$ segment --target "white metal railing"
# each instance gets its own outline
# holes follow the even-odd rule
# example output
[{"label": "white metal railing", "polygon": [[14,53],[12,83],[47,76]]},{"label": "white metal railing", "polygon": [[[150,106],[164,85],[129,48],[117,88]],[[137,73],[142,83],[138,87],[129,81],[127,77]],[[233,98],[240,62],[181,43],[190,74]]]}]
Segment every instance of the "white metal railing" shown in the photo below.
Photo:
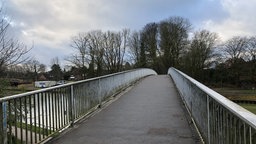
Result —
[{"label": "white metal railing", "polygon": [[130,84],[143,77],[156,74],[156,72],[150,69],[138,69],[134,70],[131,70],[94,78],[76,82],[39,90],[16,95],[5,97],[0,99],[0,144],[33,143],[40,143],[54,134],[71,125],[77,120],[84,116],[93,108],[100,104],[110,96],[113,95],[120,90],[126,87]]},{"label": "white metal railing", "polygon": [[233,102],[209,88],[197,81],[178,70],[174,68],[169,68],[168,73],[172,78],[191,116],[199,130],[202,137],[205,142],[209,144],[256,144],[256,116],[252,113]]}]

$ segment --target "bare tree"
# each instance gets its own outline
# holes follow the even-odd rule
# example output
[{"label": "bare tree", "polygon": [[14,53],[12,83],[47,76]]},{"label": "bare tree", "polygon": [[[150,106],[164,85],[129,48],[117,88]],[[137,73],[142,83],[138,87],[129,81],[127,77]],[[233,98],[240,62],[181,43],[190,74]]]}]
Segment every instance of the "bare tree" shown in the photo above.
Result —
[{"label": "bare tree", "polygon": [[137,67],[140,60],[140,36],[139,32],[133,32],[129,38],[129,53],[130,59],[135,63],[135,67],[136,65]]},{"label": "bare tree", "polygon": [[164,65],[164,71],[165,73],[168,69],[168,68],[172,66],[177,67],[180,65],[181,51],[182,53],[184,49],[188,43],[188,33],[191,29],[191,25],[188,19],[185,19],[181,17],[171,17],[168,19],[160,22],[159,27],[159,34],[160,40],[159,45],[161,50],[162,58]]},{"label": "bare tree", "polygon": [[40,64],[39,67],[38,72],[41,73],[45,73],[46,71],[46,65],[44,64]]},{"label": "bare tree", "polygon": [[36,82],[38,75],[38,73],[40,68],[40,64],[38,60],[34,59],[31,59],[25,63],[24,66],[27,72],[27,73],[31,73],[32,76],[33,74],[33,78]]},{"label": "bare tree", "polygon": [[29,52],[30,49],[25,45],[17,40],[13,39],[12,37],[8,36],[8,30],[9,26],[10,26],[8,21],[6,21],[2,12],[2,10],[0,10],[0,73],[4,71],[8,66],[18,64],[23,62],[29,58],[24,56]]},{"label": "bare tree", "polygon": [[51,59],[51,65],[57,64],[55,65],[60,65],[60,62],[58,57],[55,57]]},{"label": "bare tree", "polygon": [[89,40],[86,33],[79,33],[78,36],[76,36],[72,38],[72,42],[71,47],[74,48],[75,52],[71,57],[67,59],[69,61],[78,67],[78,68],[85,67],[89,64],[89,59],[88,55],[89,47]]},{"label": "bare tree", "polygon": [[157,55],[158,49],[157,42],[157,38],[158,30],[157,32],[158,26],[158,24],[154,23],[150,23],[146,25],[145,25],[141,33],[141,41],[142,45],[140,46],[143,46],[145,50],[147,65],[148,66],[153,68],[156,69],[157,63]]},{"label": "bare tree", "polygon": [[92,31],[88,33],[88,36],[90,41],[89,46],[90,44],[90,56],[91,61],[89,67],[89,75],[95,76],[92,74],[96,68],[96,76],[99,76],[103,74],[104,64],[104,49],[102,44],[103,42],[103,32],[99,30],[95,30],[97,31]]},{"label": "bare tree", "polygon": [[130,35],[130,30],[128,29],[124,29],[120,32],[119,33],[119,38],[117,42],[118,50],[118,63],[117,61],[118,70],[116,71],[120,71],[123,70],[124,62],[124,56],[126,52],[128,45],[128,39]]},{"label": "bare tree", "polygon": [[11,67],[10,65],[6,71],[6,73],[8,76],[6,77],[11,78],[17,78],[22,79],[26,78],[23,76],[26,75],[26,71],[23,66],[24,65],[11,65]]},{"label": "bare tree", "polygon": [[250,37],[248,41],[248,44],[247,51],[250,55],[251,60],[255,61],[256,59],[256,36],[252,36],[254,37]]},{"label": "bare tree", "polygon": [[39,61],[33,58],[29,60],[25,63],[24,62],[24,66],[26,70],[26,71],[31,72],[38,72],[39,67],[40,65]]},{"label": "bare tree", "polygon": [[224,51],[226,55],[227,58],[231,59],[232,64],[233,63],[240,58],[241,58],[241,57],[247,46],[248,40],[246,37],[243,37],[237,36],[232,38],[227,41],[226,42],[224,45]]},{"label": "bare tree", "polygon": [[79,33],[78,35],[73,37],[72,40],[71,47],[75,49],[74,50],[75,52],[70,56],[65,59],[70,62],[78,68],[80,69],[80,73],[83,79],[86,77],[86,73],[87,67],[90,63],[89,52],[90,54],[89,39],[87,33]]},{"label": "bare tree", "polygon": [[243,72],[241,71],[243,68],[243,64],[245,60],[243,57],[245,57],[246,51],[247,46],[248,48],[248,38],[239,36],[237,36],[228,40],[224,45],[224,49],[225,57],[227,58],[229,69],[229,73],[232,77],[233,83],[239,86],[240,77],[241,77]]},{"label": "bare tree", "polygon": [[121,32],[113,32],[109,31],[103,34],[103,41],[104,55],[104,59],[107,70],[111,73],[121,71],[123,67],[124,57],[128,44],[129,30],[124,30]]},{"label": "bare tree", "polygon": [[115,42],[116,36],[117,34],[109,31],[103,34],[103,41],[102,45],[103,43],[104,53],[104,60],[107,70],[113,72],[117,70],[115,70],[116,68],[116,63],[117,53],[115,48],[116,46],[115,47]]},{"label": "bare tree", "polygon": [[186,55],[185,61],[184,64],[187,71],[189,73],[194,77],[200,79],[202,79],[203,74],[202,73],[204,68],[209,68],[209,67],[214,59],[216,58],[214,58],[216,54],[214,52],[218,38],[217,34],[206,30],[203,30],[195,32],[191,42],[190,46]]},{"label": "bare tree", "polygon": [[201,30],[203,31],[199,31],[195,32],[191,45],[191,51],[194,51],[195,53],[195,57],[197,57],[199,61],[194,65],[199,65],[199,66],[201,69],[206,68],[208,68],[211,63],[211,62],[216,54],[214,52],[214,48],[216,47],[216,43],[218,39],[218,37],[216,33],[213,33],[207,30]]}]

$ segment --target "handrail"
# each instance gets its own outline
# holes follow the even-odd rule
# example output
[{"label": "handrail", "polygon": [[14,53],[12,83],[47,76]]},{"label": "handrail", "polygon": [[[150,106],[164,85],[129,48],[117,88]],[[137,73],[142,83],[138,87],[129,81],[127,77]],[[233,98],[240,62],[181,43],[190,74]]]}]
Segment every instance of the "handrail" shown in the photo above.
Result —
[{"label": "handrail", "polygon": [[199,82],[180,71],[174,68],[169,68],[168,73],[172,78],[178,90],[192,117],[200,131],[203,138],[207,143],[243,143],[245,142],[252,143],[256,142],[256,115],[252,113],[216,92]]},{"label": "handrail", "polygon": [[91,109],[96,107],[108,98],[137,80],[146,76],[157,74],[154,70],[144,68],[140,69],[130,70],[89,79],[57,86],[29,92],[6,97],[0,99],[0,143],[6,144],[9,143],[19,143],[20,141],[26,143],[40,143],[54,134],[73,124],[77,120],[85,116]]},{"label": "handrail", "polygon": [[[115,73],[101,76],[93,78],[91,78],[87,79],[74,82],[69,83],[56,86],[45,88],[37,90],[32,91],[19,94],[17,94],[13,95],[0,98],[0,102],[6,101],[12,99],[25,96],[27,95],[31,95],[32,94],[44,92],[52,90],[59,88],[60,88],[73,85],[81,83],[85,83],[87,82],[96,80],[105,78],[110,77],[112,76],[121,74],[131,72],[136,70],[140,70],[144,69],[144,70],[147,68],[139,68],[137,69],[129,70]],[[152,74],[158,74],[153,70],[152,70]],[[150,70],[152,69],[147,69]]]}]

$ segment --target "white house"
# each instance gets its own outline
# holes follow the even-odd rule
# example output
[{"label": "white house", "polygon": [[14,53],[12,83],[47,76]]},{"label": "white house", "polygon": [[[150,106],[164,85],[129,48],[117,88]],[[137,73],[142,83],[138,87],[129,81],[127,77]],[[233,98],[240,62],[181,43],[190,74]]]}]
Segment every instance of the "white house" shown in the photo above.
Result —
[{"label": "white house", "polygon": [[35,87],[41,88],[50,87],[55,85],[58,83],[55,81],[35,81]]}]

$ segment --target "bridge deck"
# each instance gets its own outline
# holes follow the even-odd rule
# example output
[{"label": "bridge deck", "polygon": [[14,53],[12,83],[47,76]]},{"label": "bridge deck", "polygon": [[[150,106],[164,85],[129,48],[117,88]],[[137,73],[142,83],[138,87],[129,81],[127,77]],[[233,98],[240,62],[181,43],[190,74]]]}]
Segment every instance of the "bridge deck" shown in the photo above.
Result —
[{"label": "bridge deck", "polygon": [[197,143],[185,115],[184,109],[175,87],[171,79],[166,75],[161,75],[159,76],[151,76],[144,79],[137,84],[129,91],[103,110],[87,120],[82,122],[77,126],[59,138],[51,142],[55,144],[83,144],[87,143],[94,144],[139,144],[143,143],[147,144],[160,143],[186,144]]}]

